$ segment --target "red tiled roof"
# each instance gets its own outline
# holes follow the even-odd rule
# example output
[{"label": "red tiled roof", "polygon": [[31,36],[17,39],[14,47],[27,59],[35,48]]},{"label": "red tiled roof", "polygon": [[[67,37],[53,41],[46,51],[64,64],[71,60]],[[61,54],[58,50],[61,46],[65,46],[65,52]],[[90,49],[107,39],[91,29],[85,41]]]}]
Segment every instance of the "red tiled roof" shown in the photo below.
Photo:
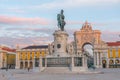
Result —
[{"label": "red tiled roof", "polygon": [[16,50],[15,49],[11,49],[7,47],[3,47],[2,50],[8,51],[11,52],[15,52]]},{"label": "red tiled roof", "polygon": [[107,45],[110,46],[120,46],[120,41],[116,41],[118,42],[107,42]]}]

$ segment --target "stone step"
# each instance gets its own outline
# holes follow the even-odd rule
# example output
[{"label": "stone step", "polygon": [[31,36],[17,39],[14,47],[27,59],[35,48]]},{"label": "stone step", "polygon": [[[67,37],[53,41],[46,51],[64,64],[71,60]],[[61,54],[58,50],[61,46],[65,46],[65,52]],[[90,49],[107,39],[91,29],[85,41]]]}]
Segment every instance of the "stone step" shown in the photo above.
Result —
[{"label": "stone step", "polygon": [[53,73],[64,73],[72,71],[68,68],[70,67],[48,67],[42,72]]}]

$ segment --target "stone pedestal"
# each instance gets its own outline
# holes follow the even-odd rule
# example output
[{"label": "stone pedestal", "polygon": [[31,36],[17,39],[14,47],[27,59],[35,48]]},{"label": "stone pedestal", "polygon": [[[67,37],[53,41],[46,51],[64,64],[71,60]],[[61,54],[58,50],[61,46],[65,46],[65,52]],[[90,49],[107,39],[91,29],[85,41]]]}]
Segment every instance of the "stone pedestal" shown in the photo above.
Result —
[{"label": "stone pedestal", "polygon": [[53,71],[58,72],[56,71],[60,72],[58,71],[67,72],[73,71],[71,72],[77,72],[86,71],[87,67],[87,60],[85,57],[82,61],[82,57],[80,57],[73,55],[71,56],[67,51],[67,45],[68,35],[66,31],[56,30],[53,35],[54,35],[54,53],[52,55],[46,56],[45,60],[44,60],[40,58],[40,63],[43,63],[41,62],[45,63],[45,66],[41,65],[40,66],[40,72],[45,71],[45,72],[49,71],[52,72],[50,71],[55,72]]},{"label": "stone pedestal", "polygon": [[66,48],[67,50],[67,45],[68,35],[66,31],[56,30],[53,35],[54,35],[54,51],[53,56],[58,57],[67,57],[68,56],[67,52]]}]

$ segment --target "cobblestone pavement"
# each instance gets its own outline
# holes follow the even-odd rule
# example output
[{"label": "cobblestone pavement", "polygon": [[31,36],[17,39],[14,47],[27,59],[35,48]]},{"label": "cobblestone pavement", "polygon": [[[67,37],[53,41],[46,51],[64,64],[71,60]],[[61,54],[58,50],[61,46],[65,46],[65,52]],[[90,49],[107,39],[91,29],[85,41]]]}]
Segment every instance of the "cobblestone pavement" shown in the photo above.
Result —
[{"label": "cobblestone pavement", "polygon": [[90,70],[93,72],[96,71],[100,71],[103,73],[94,74],[96,73],[87,73],[89,74],[85,73],[87,74],[81,73],[49,73],[39,72],[35,72],[31,71],[29,72],[26,70],[10,70],[6,71],[4,70],[0,70],[0,80],[120,80],[120,68],[116,68],[118,69],[97,69],[93,71],[94,70]]}]

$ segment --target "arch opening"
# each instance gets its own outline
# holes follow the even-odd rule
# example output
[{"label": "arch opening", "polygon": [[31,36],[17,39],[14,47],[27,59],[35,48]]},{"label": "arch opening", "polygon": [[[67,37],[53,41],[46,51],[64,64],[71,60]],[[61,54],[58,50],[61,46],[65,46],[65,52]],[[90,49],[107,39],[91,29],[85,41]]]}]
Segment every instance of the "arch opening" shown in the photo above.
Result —
[{"label": "arch opening", "polygon": [[82,48],[82,52],[87,52],[89,56],[87,59],[87,64],[88,68],[93,68],[94,66],[93,67],[94,63],[93,52],[94,52],[93,49],[94,48],[92,44],[88,42],[87,42],[83,44]]}]

